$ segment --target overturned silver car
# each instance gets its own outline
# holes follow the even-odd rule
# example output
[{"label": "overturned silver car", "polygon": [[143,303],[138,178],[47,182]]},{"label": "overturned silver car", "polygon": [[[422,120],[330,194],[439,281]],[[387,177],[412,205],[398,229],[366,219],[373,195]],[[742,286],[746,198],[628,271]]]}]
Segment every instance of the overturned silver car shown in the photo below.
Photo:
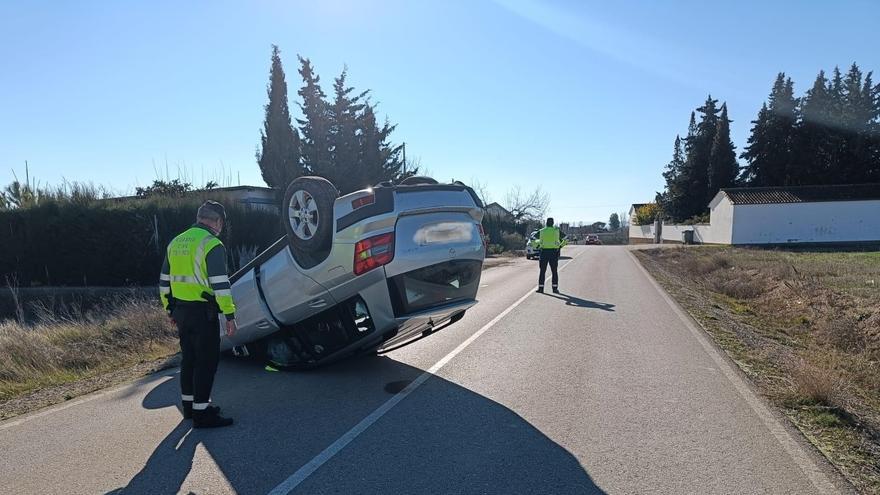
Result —
[{"label": "overturned silver car", "polygon": [[388,350],[409,343],[461,319],[467,309],[475,304],[485,252],[482,228],[483,205],[472,189],[460,183],[440,184],[430,178],[412,177],[398,185],[384,184],[339,197],[333,184],[321,177],[302,177],[289,184],[281,209],[287,234],[230,277],[239,330],[232,339],[223,335],[221,349],[264,354],[269,362],[281,367],[310,367],[358,353]]}]

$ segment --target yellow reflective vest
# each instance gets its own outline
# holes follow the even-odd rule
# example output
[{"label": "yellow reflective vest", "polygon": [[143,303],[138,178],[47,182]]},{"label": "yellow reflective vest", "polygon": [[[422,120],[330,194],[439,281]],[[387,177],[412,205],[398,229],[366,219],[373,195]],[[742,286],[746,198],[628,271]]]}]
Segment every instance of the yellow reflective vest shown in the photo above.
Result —
[{"label": "yellow reflective vest", "polygon": [[168,311],[172,296],[176,300],[191,302],[207,302],[212,299],[216,301],[220,311],[229,319],[234,318],[235,308],[231,293],[231,287],[226,265],[226,254],[224,245],[207,227],[197,224],[177,236],[169,243],[159,282],[160,298],[164,308]]},{"label": "yellow reflective vest", "polygon": [[559,249],[565,245],[566,241],[562,239],[562,234],[559,228],[552,226],[548,226],[540,230],[538,236],[538,248],[543,249]]}]

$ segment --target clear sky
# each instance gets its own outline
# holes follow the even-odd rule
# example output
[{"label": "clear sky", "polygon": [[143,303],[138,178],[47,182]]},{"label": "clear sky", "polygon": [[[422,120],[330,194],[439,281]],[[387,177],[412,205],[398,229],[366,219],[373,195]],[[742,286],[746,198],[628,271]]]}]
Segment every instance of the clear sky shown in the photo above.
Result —
[{"label": "clear sky", "polygon": [[548,0],[309,0],[96,2],[8,0],[0,3],[0,185],[24,174],[24,160],[40,182],[92,181],[124,194],[169,172],[201,184],[210,179],[227,184],[263,185],[254,157],[262,124],[271,43],[280,45],[292,97],[299,86],[296,53],[311,58],[327,89],[346,63],[354,87],[372,90],[373,98],[398,127],[393,136],[437,178],[486,183],[493,199],[503,202],[507,190],[517,185],[526,190],[539,186],[552,194],[551,213],[560,221],[606,220],[612,211],[625,212],[630,203],[651,200],[662,187],[661,170],[670,157],[675,133],[685,133],[690,112],[710,94],[728,103],[738,153],[778,71],[791,75],[800,96],[820,70],[857,63],[865,70],[880,70],[880,52],[877,48],[880,2],[870,0],[829,2],[824,0],[707,2]]}]

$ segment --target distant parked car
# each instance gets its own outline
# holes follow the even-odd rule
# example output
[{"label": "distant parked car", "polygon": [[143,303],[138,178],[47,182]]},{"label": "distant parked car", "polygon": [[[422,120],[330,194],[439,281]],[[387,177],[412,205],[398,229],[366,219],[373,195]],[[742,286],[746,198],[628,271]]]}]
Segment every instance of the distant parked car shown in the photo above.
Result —
[{"label": "distant parked car", "polygon": [[602,243],[598,236],[594,234],[590,234],[586,236],[585,243],[587,245],[601,245]]},{"label": "distant parked car", "polygon": [[526,240],[525,252],[527,259],[536,259],[540,257],[540,251],[537,247],[538,235],[539,231],[535,230],[530,234]]}]

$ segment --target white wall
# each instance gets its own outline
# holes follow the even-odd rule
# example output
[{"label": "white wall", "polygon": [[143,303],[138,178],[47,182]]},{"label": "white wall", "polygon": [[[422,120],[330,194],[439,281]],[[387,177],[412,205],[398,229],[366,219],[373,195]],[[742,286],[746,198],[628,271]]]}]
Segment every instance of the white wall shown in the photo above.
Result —
[{"label": "white wall", "polygon": [[629,234],[630,238],[643,239],[653,239],[654,235],[653,229],[653,225],[637,225],[631,224],[629,228]]},{"label": "white wall", "polygon": [[732,240],[733,244],[767,244],[835,242],[880,241],[880,201],[869,201],[801,203],[762,205],[734,205]]},{"label": "white wall", "polygon": [[[718,244],[725,243],[723,235],[717,234],[715,227],[708,224],[688,225],[664,224],[662,228],[662,239],[667,242],[682,242],[683,231],[688,230],[694,230],[694,239],[696,243],[711,243]],[[630,238],[643,239],[647,239],[652,240],[654,236],[654,230],[653,225],[646,225],[640,226],[630,225]]]},{"label": "white wall", "polygon": [[734,206],[726,196],[722,196],[710,209],[710,216],[711,232],[705,232],[705,242],[716,244],[731,244],[732,240],[734,211]]}]

